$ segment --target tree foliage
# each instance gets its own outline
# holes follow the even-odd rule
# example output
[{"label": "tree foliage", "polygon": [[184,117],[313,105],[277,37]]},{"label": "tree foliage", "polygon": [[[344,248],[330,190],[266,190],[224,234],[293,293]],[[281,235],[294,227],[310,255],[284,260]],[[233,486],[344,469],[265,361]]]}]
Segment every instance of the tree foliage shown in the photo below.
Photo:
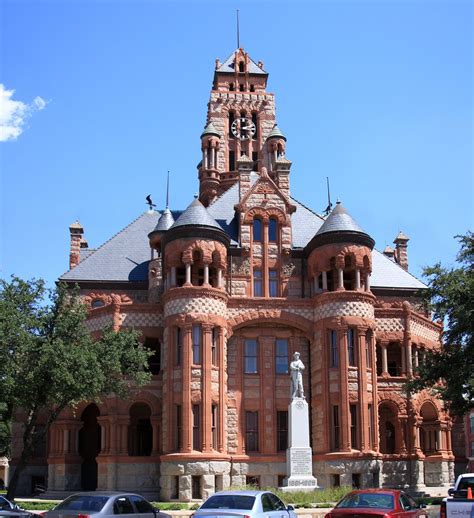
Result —
[{"label": "tree foliage", "polygon": [[461,245],[457,258],[459,266],[455,268],[447,268],[438,263],[431,267],[425,268],[424,273],[428,281],[428,290],[424,296],[436,319],[444,321],[446,329],[443,338],[443,348],[439,351],[431,352],[427,355],[426,360],[417,371],[418,376],[410,384],[410,390],[420,390],[424,388],[435,389],[447,403],[452,413],[456,415],[461,415],[474,406],[474,343],[473,339],[474,309],[474,234],[469,232],[465,235],[457,237]]},{"label": "tree foliage", "polygon": [[140,386],[151,380],[146,364],[150,353],[138,342],[138,335],[136,331],[116,332],[107,328],[98,340],[92,338],[85,325],[88,310],[81,302],[77,290],[69,290],[62,283],[54,290],[46,290],[44,282],[40,280],[26,281],[13,277],[9,283],[0,279],[0,405],[3,421],[8,424],[19,410],[24,415],[22,444],[23,449],[9,484],[9,496],[14,497],[20,473],[31,458],[38,443],[43,442],[50,427],[64,408],[74,406],[83,401],[93,401],[112,393],[124,398],[132,386]]}]

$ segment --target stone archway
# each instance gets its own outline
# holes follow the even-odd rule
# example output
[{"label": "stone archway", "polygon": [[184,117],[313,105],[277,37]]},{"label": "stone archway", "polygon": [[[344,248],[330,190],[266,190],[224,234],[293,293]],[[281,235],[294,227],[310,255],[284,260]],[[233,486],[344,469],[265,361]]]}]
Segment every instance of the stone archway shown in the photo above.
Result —
[{"label": "stone archway", "polygon": [[437,409],[434,404],[429,401],[423,403],[420,409],[420,416],[422,419],[422,423],[420,429],[420,445],[422,452],[426,455],[431,455],[439,451],[441,445],[439,444],[440,440],[439,434],[440,430],[439,416]]},{"label": "stone archway", "polygon": [[97,489],[98,475],[97,456],[100,452],[101,448],[101,428],[97,419],[100,414],[99,408],[94,404],[89,404],[82,413],[81,418],[83,426],[79,432],[79,440],[78,448],[79,454],[82,458],[81,471],[81,486],[82,490],[93,491]]},{"label": "stone archway", "polygon": [[380,452],[383,454],[395,454],[400,453],[400,428],[397,410],[395,406],[388,402],[382,402],[379,407],[379,422],[380,444]]},{"label": "stone archway", "polygon": [[150,418],[151,416],[151,408],[145,403],[138,402],[132,405],[129,412],[130,418],[130,423],[128,433],[128,450],[129,456],[150,456],[152,451],[153,439],[153,431]]}]

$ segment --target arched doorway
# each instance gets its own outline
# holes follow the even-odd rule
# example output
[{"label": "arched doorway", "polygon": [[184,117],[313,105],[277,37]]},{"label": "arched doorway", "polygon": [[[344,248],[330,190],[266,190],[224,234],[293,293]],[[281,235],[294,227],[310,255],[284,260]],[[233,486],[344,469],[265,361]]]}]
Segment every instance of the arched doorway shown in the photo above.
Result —
[{"label": "arched doorway", "polygon": [[399,426],[398,422],[397,413],[393,406],[389,403],[382,403],[379,408],[379,420],[380,442],[380,452],[384,454],[393,454],[398,453],[399,448],[397,434]]},{"label": "arched doorway", "polygon": [[146,403],[134,403],[130,409],[130,421],[128,439],[128,450],[130,456],[150,456],[152,451],[153,435],[153,431],[150,419],[151,415],[151,409]]},{"label": "arched doorway", "polygon": [[79,432],[79,453],[83,460],[81,467],[81,489],[89,491],[97,490],[98,470],[96,458],[100,452],[101,446],[101,428],[96,418],[101,414],[98,408],[95,404],[90,404],[83,412],[81,418],[83,426]]},{"label": "arched doorway", "polygon": [[436,408],[432,403],[427,401],[422,406],[420,410],[420,415],[422,419],[422,424],[420,430],[420,445],[422,452],[426,455],[430,455],[438,451],[440,447],[438,443],[438,433],[440,429],[438,418],[438,413]]}]

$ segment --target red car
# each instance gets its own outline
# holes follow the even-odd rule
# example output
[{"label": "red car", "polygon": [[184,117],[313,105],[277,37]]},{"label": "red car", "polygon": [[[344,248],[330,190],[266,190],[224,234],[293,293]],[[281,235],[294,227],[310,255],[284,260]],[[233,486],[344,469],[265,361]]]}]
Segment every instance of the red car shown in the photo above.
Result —
[{"label": "red car", "polygon": [[325,516],[331,518],[346,518],[350,517],[359,518],[386,518],[390,517],[407,518],[428,517],[426,510],[426,506],[417,504],[409,495],[400,490],[370,489],[364,490],[356,490],[351,492],[341,499],[332,511]]}]

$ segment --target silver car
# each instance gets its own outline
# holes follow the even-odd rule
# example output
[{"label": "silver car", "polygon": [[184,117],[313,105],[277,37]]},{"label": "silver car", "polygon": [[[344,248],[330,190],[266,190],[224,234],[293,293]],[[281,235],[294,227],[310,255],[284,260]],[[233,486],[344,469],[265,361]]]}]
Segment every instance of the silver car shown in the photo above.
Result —
[{"label": "silver car", "polygon": [[268,491],[245,491],[224,491],[216,493],[208,498],[192,516],[196,518],[215,518],[222,517],[224,518],[236,516],[252,518],[298,518],[292,505],[287,506],[274,494]]},{"label": "silver car", "polygon": [[0,518],[31,518],[32,514],[20,508],[18,505],[11,502],[2,496],[0,496]]},{"label": "silver car", "polygon": [[70,518],[74,517],[81,518],[88,518],[92,516],[96,518],[116,517],[117,514],[126,517],[155,518],[170,518],[166,514],[161,512],[153,507],[146,499],[139,495],[131,493],[109,492],[106,491],[102,492],[95,491],[74,494],[67,498],[53,509],[43,515],[48,518]]}]

